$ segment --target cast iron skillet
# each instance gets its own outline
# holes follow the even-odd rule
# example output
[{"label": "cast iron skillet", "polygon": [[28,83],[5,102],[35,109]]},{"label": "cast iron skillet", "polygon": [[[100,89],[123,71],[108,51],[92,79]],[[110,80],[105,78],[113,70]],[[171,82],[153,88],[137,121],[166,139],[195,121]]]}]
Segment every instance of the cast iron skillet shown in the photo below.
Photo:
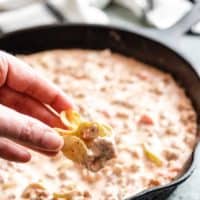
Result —
[{"label": "cast iron skillet", "polygon": [[[174,50],[174,46],[171,42],[170,37],[175,41],[177,40],[177,36],[186,31],[200,16],[200,4],[197,4],[191,12],[174,27],[163,32],[162,35],[167,42],[158,41],[157,34],[161,34],[161,33],[147,29],[142,29],[138,27],[132,27],[132,31],[123,30],[119,28],[94,25],[84,25],[80,24],[66,25],[51,25],[22,30],[0,36],[0,48],[14,54],[25,54],[32,53],[44,50],[63,48],[101,49],[105,49],[108,48],[115,52],[123,54],[127,56],[136,58],[146,63],[151,64],[173,75],[173,76],[181,86],[185,88],[187,94],[192,101],[198,115],[198,125],[200,122],[200,92],[198,91],[200,88],[200,78],[190,62],[178,50]],[[191,159],[186,167],[184,174],[171,183],[165,186],[157,187],[143,191],[131,197],[127,198],[127,200],[164,200],[174,189],[188,178],[193,172],[195,161],[195,157],[200,156],[200,145],[197,145]]]}]

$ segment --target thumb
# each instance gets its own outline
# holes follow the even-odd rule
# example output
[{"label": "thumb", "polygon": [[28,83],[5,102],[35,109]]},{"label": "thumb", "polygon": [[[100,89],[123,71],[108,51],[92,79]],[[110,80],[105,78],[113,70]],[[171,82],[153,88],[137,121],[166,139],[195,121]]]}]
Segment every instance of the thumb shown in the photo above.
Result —
[{"label": "thumb", "polygon": [[47,151],[56,152],[60,150],[63,145],[63,141],[61,137],[52,129],[38,120],[25,115],[19,113],[13,110],[8,108],[1,105],[0,106],[0,136],[6,137],[19,143],[34,149],[37,149],[43,151]]}]

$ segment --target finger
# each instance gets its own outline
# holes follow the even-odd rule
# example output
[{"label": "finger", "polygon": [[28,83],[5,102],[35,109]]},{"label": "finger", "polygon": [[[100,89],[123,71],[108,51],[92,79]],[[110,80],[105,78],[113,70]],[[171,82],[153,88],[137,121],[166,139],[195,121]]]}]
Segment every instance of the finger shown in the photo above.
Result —
[{"label": "finger", "polygon": [[52,83],[45,79],[24,62],[18,59],[11,55],[4,52],[0,52],[0,60],[1,58],[0,67],[0,76],[1,81],[0,82],[1,86],[6,83],[8,86],[14,90],[27,94],[34,98],[43,103],[48,104],[52,107],[58,112],[59,112],[66,109],[71,109],[73,106],[72,102],[68,96]]},{"label": "finger", "polygon": [[[7,160],[11,161],[20,162],[27,162],[31,159],[31,155],[28,151],[27,148],[24,147],[15,143],[8,139],[1,137],[0,138],[0,157]],[[46,155],[52,157],[57,155],[57,152],[47,152],[41,151],[37,149],[33,149],[33,150],[38,152],[44,155]]]},{"label": "finger", "polygon": [[38,120],[19,113],[2,105],[0,105],[0,136],[6,137],[23,143],[34,148],[36,148],[42,151],[46,151],[57,152],[60,150],[63,145],[63,141],[61,137],[52,129]]},{"label": "finger", "polygon": [[36,118],[52,127],[63,127],[63,125],[61,121],[57,115],[49,110],[49,109],[39,102],[35,100],[24,94],[22,94],[11,89],[5,86],[4,85],[1,89],[0,87],[0,97],[0,103],[7,106],[12,108],[21,113],[32,116],[32,117]]},{"label": "finger", "polygon": [[59,154],[57,153],[59,152],[51,152],[41,151],[37,149],[32,149],[35,151],[46,156],[53,157]]},{"label": "finger", "polygon": [[39,153],[44,155],[52,157],[57,155],[58,153],[58,152],[44,151],[40,149],[33,147],[35,146],[27,145],[26,143],[19,141],[18,141],[14,139],[15,142],[19,144],[21,145],[19,146],[24,146],[27,150],[27,148]]},{"label": "finger", "polygon": [[28,162],[31,158],[31,156],[29,152],[23,147],[5,138],[0,137],[0,157],[7,160],[11,161],[20,162]]},{"label": "finger", "polygon": [[36,148],[26,146],[27,148],[31,148],[32,150],[37,152],[46,156],[53,157],[57,155],[59,153],[57,152],[49,152],[40,150]]}]

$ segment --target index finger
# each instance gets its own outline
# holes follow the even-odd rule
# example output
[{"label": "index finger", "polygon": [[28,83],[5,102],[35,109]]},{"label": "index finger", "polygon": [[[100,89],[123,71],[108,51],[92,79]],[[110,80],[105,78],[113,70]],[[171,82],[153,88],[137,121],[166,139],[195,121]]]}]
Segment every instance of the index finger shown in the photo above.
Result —
[{"label": "index finger", "polygon": [[[7,84],[7,86],[19,92],[25,93],[26,94],[32,97],[45,104],[48,104],[58,112],[59,112],[66,109],[70,109],[74,106],[73,105],[72,101],[69,96],[68,96],[56,86],[52,83],[43,77],[33,69],[27,64],[24,62],[11,55],[4,52],[0,52],[0,60],[3,60],[3,62],[0,62],[0,72],[4,73],[0,73],[0,86],[4,85],[2,84]],[[1,80],[4,80],[3,83]]]}]

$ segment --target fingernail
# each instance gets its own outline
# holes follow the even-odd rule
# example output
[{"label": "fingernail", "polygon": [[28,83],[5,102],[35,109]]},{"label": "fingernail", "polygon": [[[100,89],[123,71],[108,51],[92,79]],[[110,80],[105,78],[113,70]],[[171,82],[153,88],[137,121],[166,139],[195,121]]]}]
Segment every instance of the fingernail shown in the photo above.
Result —
[{"label": "fingernail", "polygon": [[20,159],[17,161],[21,162],[25,162],[23,163],[30,161],[31,157],[31,154],[28,152],[21,152],[20,155]]},{"label": "fingernail", "polygon": [[45,150],[54,151],[59,151],[62,147],[64,143],[64,142],[61,136],[59,136],[56,132],[52,131],[53,132],[47,132],[43,135],[45,136],[43,137],[41,142],[43,147],[48,149]]}]

